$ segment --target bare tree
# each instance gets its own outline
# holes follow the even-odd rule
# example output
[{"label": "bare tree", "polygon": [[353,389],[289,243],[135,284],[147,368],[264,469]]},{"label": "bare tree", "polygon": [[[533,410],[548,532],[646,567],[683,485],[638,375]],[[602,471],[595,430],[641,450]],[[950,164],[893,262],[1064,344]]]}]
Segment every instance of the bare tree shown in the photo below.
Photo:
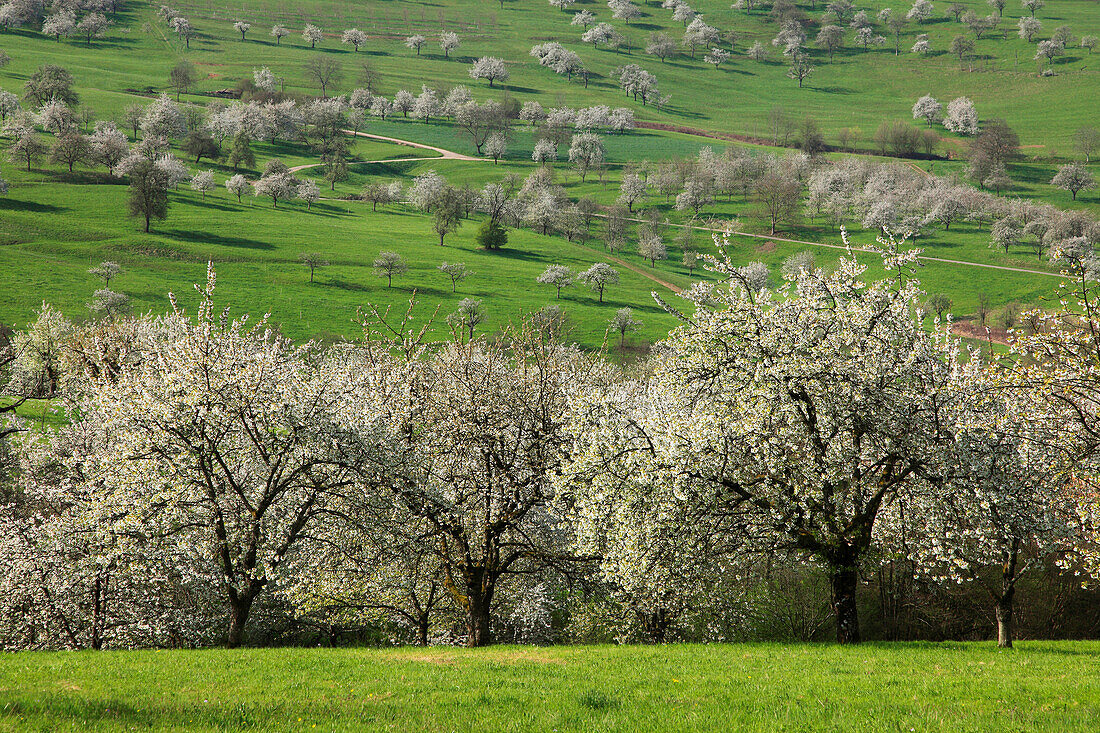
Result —
[{"label": "bare tree", "polygon": [[320,87],[323,97],[327,97],[327,88],[340,82],[342,78],[342,68],[338,61],[326,54],[312,58],[304,67],[306,75]]},{"label": "bare tree", "polygon": [[299,256],[299,261],[310,269],[310,283],[314,283],[314,278],[315,270],[321,268],[329,266],[330,263],[326,260],[318,253],[315,252],[303,253]]},{"label": "bare tree", "polygon": [[786,221],[797,213],[801,194],[801,186],[797,180],[786,175],[776,172],[767,172],[757,183],[755,189],[756,200],[761,213],[770,221],[770,234],[775,235],[777,225],[781,222]]}]

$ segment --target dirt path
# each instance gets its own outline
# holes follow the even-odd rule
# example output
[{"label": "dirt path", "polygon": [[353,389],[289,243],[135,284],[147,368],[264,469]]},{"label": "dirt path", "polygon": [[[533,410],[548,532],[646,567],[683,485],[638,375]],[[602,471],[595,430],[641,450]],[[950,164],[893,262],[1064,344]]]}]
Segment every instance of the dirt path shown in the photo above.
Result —
[{"label": "dirt path", "polygon": [[[439,160],[444,159],[466,161],[479,161],[483,159],[428,145],[401,139],[359,132],[354,135],[437,152],[441,156],[433,158],[401,158],[372,161],[359,161],[354,164],[398,162],[421,160]],[[921,255],[920,260],[956,265],[1061,278],[1061,274],[1031,269],[966,261]],[[770,241],[799,244],[810,246],[844,250],[849,248],[843,245],[801,240],[737,231],[732,231],[733,235]],[[677,293],[681,291],[677,286],[662,280],[640,268],[614,256],[604,255],[620,264]],[[721,233],[722,230],[700,226],[693,226],[695,230]],[[322,164],[308,164],[291,168],[291,172],[317,166]],[[851,247],[854,251],[873,252],[867,248]],[[667,129],[673,126],[661,126],[655,122],[652,127],[658,129]],[[914,169],[929,175],[917,165],[910,163]],[[683,224],[669,224],[675,227],[684,227],[689,225]],[[643,222],[641,218],[630,218],[636,222]],[[596,249],[584,247],[598,253]]]},{"label": "dirt path", "polygon": [[578,244],[577,246],[606,259],[614,262],[668,289],[674,293],[678,294],[682,292],[682,288],[664,280],[638,266],[628,262],[620,258],[583,244]]},{"label": "dirt path", "polygon": [[906,160],[905,164],[910,167],[917,172],[922,174],[927,177],[932,177],[932,174],[928,171],[924,169],[912,161]]},{"label": "dirt path", "polygon": [[416,148],[430,150],[439,153],[439,159],[446,159],[468,161],[482,161],[486,159],[470,156],[442,148],[429,145],[396,138],[361,132],[353,132],[349,130],[345,130],[344,132],[357,136]]},{"label": "dirt path", "polygon": [[[419,149],[429,150],[438,153],[438,156],[428,157],[410,157],[348,162],[351,165],[372,164],[437,160],[479,161],[484,159],[470,156],[442,148],[402,139],[361,132],[354,132],[349,129],[343,132],[359,137],[371,139]],[[313,164],[304,164],[290,168],[291,173],[307,169],[322,166],[322,162]]]},{"label": "dirt path", "polygon": [[672,132],[717,140],[739,142],[767,146],[773,146],[773,142],[768,139],[738,134],[709,131],[696,128],[665,123],[646,121],[636,121],[636,127],[640,129],[648,129]]},{"label": "dirt path", "polygon": [[[922,255],[919,259],[923,261],[938,262],[948,264],[965,266],[1062,278],[1063,276],[1059,273],[1007,266],[965,261]],[[732,235],[775,242],[792,243],[834,249],[845,250],[850,249],[843,244],[831,244],[737,231],[731,231]],[[694,230],[721,233],[725,230],[701,226],[692,226]],[[875,252],[872,249],[852,246],[852,251]],[[689,225],[677,223],[668,223],[672,227],[685,227]],[[631,222],[645,222],[640,218],[628,218]],[[597,214],[600,219],[607,215]]]},{"label": "dirt path", "polygon": [[[348,165],[374,164],[404,162],[439,160],[444,159],[441,157],[407,157],[405,158],[396,158],[361,161],[349,161]],[[323,163],[316,163],[312,164],[305,164],[292,167],[288,170],[292,173],[307,169],[323,166]]]}]

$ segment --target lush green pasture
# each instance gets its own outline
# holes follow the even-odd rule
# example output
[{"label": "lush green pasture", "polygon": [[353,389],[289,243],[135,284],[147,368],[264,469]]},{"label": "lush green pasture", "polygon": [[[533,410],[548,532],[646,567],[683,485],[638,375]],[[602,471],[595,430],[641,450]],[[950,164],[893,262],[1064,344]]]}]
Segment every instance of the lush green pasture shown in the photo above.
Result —
[{"label": "lush green pasture", "polygon": [[1092,731],[1100,727],[1100,645],[1095,642],[1032,642],[1004,652],[986,643],[870,644],[855,648],[806,645],[680,645],[649,647],[582,647],[460,649],[296,649],[49,653],[18,653],[0,657],[0,729],[13,731],[122,730],[215,731],[662,731],[669,730],[810,731]]},{"label": "lush green pasture", "polygon": [[[356,311],[370,304],[403,306],[415,288],[426,312],[450,313],[462,297],[483,298],[488,317],[482,328],[492,332],[522,313],[557,301],[569,316],[575,338],[589,347],[601,344],[607,320],[617,307],[632,306],[644,324],[637,338],[655,342],[675,322],[650,299],[652,289],[671,295],[666,287],[615,262],[620,259],[661,281],[683,288],[692,278],[682,264],[674,227],[666,230],[670,259],[651,267],[630,246],[610,258],[595,238],[584,245],[514,229],[508,248],[499,254],[482,251],[475,245],[476,215],[440,247],[428,216],[397,205],[373,212],[368,204],[336,199],[353,194],[368,180],[410,180],[432,168],[456,184],[480,186],[513,171],[525,176],[534,166],[517,160],[505,163],[425,160],[413,162],[352,165],[352,177],[310,210],[298,201],[282,203],[274,210],[266,200],[247,197],[240,204],[219,185],[231,172],[225,165],[202,163],[217,170],[219,189],[203,198],[184,186],[172,192],[169,218],[147,235],[125,215],[126,187],[98,172],[10,171],[11,192],[0,201],[0,269],[13,286],[0,290],[0,321],[22,326],[45,299],[78,319],[99,282],[85,271],[105,258],[119,261],[126,271],[111,286],[130,296],[137,311],[166,309],[168,290],[183,294],[203,278],[207,261],[216,263],[224,301],[256,315],[271,311],[273,321],[294,338],[354,336]],[[972,313],[980,293],[986,293],[995,307],[1011,301],[1034,305],[1055,294],[1056,277],[930,261],[920,274],[926,290],[950,294],[958,314]],[[1050,272],[1050,266],[1022,246],[1008,255],[988,249],[988,230],[958,223],[949,233],[937,232],[918,243],[933,257]],[[780,232],[779,237],[835,245],[831,248],[735,236],[731,253],[737,263],[764,260],[776,271],[788,255],[812,248],[823,265],[841,255],[839,231],[804,221]],[[569,288],[560,302],[534,280],[548,264],[567,264],[581,270],[598,261],[611,261],[620,271],[623,282],[610,288],[602,305],[585,289]],[[602,184],[591,178],[582,184],[577,174],[560,165],[557,174],[570,196],[590,195],[607,205],[617,197],[621,166],[614,166]],[[384,249],[402,253],[412,268],[389,288],[372,271],[373,259]],[[749,202],[736,198],[719,202],[710,210],[722,217],[739,217],[747,231],[767,232]],[[275,155],[296,166],[314,161],[300,145],[260,145],[258,164]],[[404,156],[408,148],[363,140],[353,152],[362,161]],[[451,294],[449,281],[435,269],[443,260],[465,262],[475,274]],[[298,256],[316,251],[331,262],[311,284]],[[655,207],[674,223],[684,219],[657,195],[641,207]],[[856,229],[851,233],[856,246],[874,241],[874,234]],[[710,232],[696,233],[695,245],[713,252]],[[601,224],[597,219],[591,232],[597,238]],[[302,173],[320,176],[319,167]]]},{"label": "lush green pasture", "polygon": [[[186,189],[173,193],[169,221],[158,223],[151,235],[142,234],[122,213],[126,192],[122,185],[70,184],[66,200],[57,200],[49,183],[26,181],[10,197],[1,199],[0,269],[14,286],[0,290],[0,314],[20,326],[45,299],[77,318],[87,312],[84,306],[100,283],[85,271],[105,258],[119,261],[126,272],[110,284],[131,297],[136,311],[165,311],[169,289],[189,303],[192,283],[203,281],[208,260],[217,264],[220,300],[257,316],[267,311],[286,334],[295,338],[356,336],[356,311],[371,304],[404,308],[415,290],[424,317],[440,308],[440,322],[465,297],[483,298],[487,316],[479,331],[492,331],[547,304],[558,303],[565,309],[577,341],[597,347],[616,308],[631,306],[644,325],[637,337],[656,341],[675,323],[650,298],[651,289],[669,290],[620,264],[621,283],[609,287],[601,305],[588,289],[571,288],[556,301],[553,289],[537,285],[534,278],[549,264],[565,264],[579,270],[606,259],[599,250],[522,230],[511,231],[509,247],[499,253],[482,251],[473,240],[479,221],[471,218],[440,247],[429,216],[390,206],[374,214],[366,203],[325,200],[308,210],[299,202],[286,202],[273,209],[269,201],[247,198],[240,204],[223,190],[203,198]],[[375,257],[383,250],[397,251],[409,262],[409,273],[395,278],[392,289],[371,268]],[[464,262],[474,273],[452,293],[450,280],[435,269],[442,261]],[[317,271],[314,284],[298,258],[304,252],[320,252],[332,265]],[[684,286],[689,280],[671,262],[657,276]]]},{"label": "lush green pasture", "polygon": [[[928,91],[943,99],[970,94],[984,118],[1001,114],[1022,133],[1025,157],[1009,169],[1018,186],[1008,194],[1036,196],[1057,205],[1097,209],[1097,192],[1084,192],[1076,202],[1047,184],[1078,125],[1093,123],[1097,74],[1084,49],[1071,48],[1052,78],[1037,77],[1032,48],[1011,32],[980,39],[976,57],[963,65],[943,52],[925,60],[907,52],[917,33],[928,32],[939,51],[964,28],[942,16],[947,5],[936,3],[937,18],[904,31],[900,57],[889,47],[868,52],[847,48],[831,59],[814,50],[817,71],[803,91],[785,77],[765,14],[730,10],[725,0],[699,0],[693,4],[713,26],[737,31],[735,58],[718,70],[682,54],[664,64],[641,51],[654,30],[683,31],[655,1],[642,4],[645,17],[630,25],[612,20],[629,42],[619,51],[581,45],[571,12],[588,8],[602,21],[611,21],[606,4],[583,0],[564,14],[543,1],[440,0],[436,3],[340,3],[309,0],[293,4],[240,0],[229,7],[195,0],[174,4],[199,31],[189,50],[154,14],[155,2],[128,2],[104,40],[50,40],[26,28],[0,34],[0,45],[13,59],[0,73],[0,88],[17,91],[38,64],[59,62],[74,72],[81,99],[101,118],[118,116],[124,107],[167,88],[168,70],[182,58],[194,62],[204,76],[184,102],[203,105],[212,91],[232,86],[262,64],[271,67],[292,93],[316,94],[302,67],[321,53],[338,58],[344,70],[340,93],[360,85],[361,63],[368,62],[381,77],[375,88],[391,95],[398,89],[468,83],[479,97],[506,93],[552,106],[602,103],[632,107],[641,118],[715,132],[769,137],[768,112],[781,106],[794,118],[817,116],[831,138],[840,127],[859,128],[865,144],[881,119],[908,118],[912,100]],[[489,315],[482,329],[492,330],[555,299],[533,279],[550,262],[583,267],[608,258],[594,239],[585,246],[517,230],[504,254],[483,253],[473,245],[476,217],[438,248],[429,217],[396,206],[374,215],[364,204],[327,199],[308,211],[297,201],[272,208],[255,198],[238,205],[220,185],[232,171],[223,163],[204,160],[192,170],[215,169],[219,190],[203,199],[185,188],[171,194],[170,217],[147,236],[125,214],[126,188],[100,172],[63,173],[43,161],[28,173],[3,160],[0,171],[12,188],[0,201],[0,322],[23,325],[45,299],[78,318],[97,283],[85,270],[102,259],[120,260],[127,272],[111,284],[131,297],[137,310],[164,310],[167,291],[185,292],[203,276],[207,259],[216,262],[225,300],[256,314],[268,311],[289,336],[330,338],[355,335],[355,311],[369,303],[400,305],[416,290],[425,310],[449,313],[461,297],[483,298]],[[354,145],[350,178],[325,196],[349,198],[370,180],[403,180],[433,168],[456,184],[482,185],[510,173],[529,174],[532,133],[521,124],[502,163],[429,160],[434,152],[359,138]],[[729,142],[670,132],[638,129],[634,134],[605,136],[610,166],[602,180],[593,173],[584,182],[562,162],[555,169],[568,194],[613,204],[626,166],[694,155],[705,144],[720,150]],[[926,290],[951,295],[956,314],[972,313],[982,292],[994,307],[1011,301],[1038,305],[1055,292],[1055,277],[930,261],[921,274]],[[665,287],[616,263],[624,277],[601,306],[587,290],[571,289],[561,300],[579,341],[597,346],[613,309],[629,304],[645,323],[636,340],[656,341],[674,321],[655,306],[648,291]],[[1006,254],[988,248],[988,230],[961,223],[917,242],[930,257],[1050,272],[1053,268],[1022,246]],[[364,131],[473,153],[467,135],[448,122],[421,123],[400,119],[367,122]],[[616,66],[636,62],[655,73],[673,102],[661,113],[623,96],[609,75]],[[564,41],[595,72],[587,89],[538,66],[527,53],[531,44],[552,39]],[[1044,38],[1064,22],[1078,35],[1100,32],[1100,16],[1091,0],[1058,0],[1040,12]],[[735,237],[733,255],[739,263],[762,259],[774,267],[807,245]],[[669,230],[669,260],[650,268],[629,246],[616,257],[680,288],[691,280]],[[487,53],[507,60],[512,77],[502,91],[490,91],[466,75],[470,60]],[[738,219],[744,232],[767,232],[751,202],[736,198],[709,206],[703,215]],[[318,158],[304,144],[256,144],[257,171],[273,156],[292,166],[314,165]],[[412,269],[389,290],[370,268],[378,251],[393,249],[408,258]],[[804,217],[781,228],[780,237],[839,245],[840,233]],[[453,294],[436,267],[442,260],[465,262],[476,273]],[[297,257],[314,250],[333,262],[311,284]],[[441,26],[460,33],[463,47],[445,60],[433,40]],[[342,30],[356,25],[372,37],[358,55],[338,41]],[[674,225],[686,219],[657,194],[639,206],[639,217],[653,207]],[[307,21],[321,25],[329,36],[311,51],[298,35]],[[757,39],[768,45],[774,60],[758,65],[740,53]],[[420,57],[402,46],[403,37],[420,31],[430,38]],[[285,23],[293,33],[277,47],[268,33],[272,22]],[[243,43],[231,26],[238,17],[254,24]],[[963,171],[960,161],[936,161],[936,173]],[[1014,28],[1021,9],[1010,1],[1003,28]],[[822,264],[834,260],[840,250],[816,247]],[[872,241],[873,233],[853,228],[856,244]],[[945,150],[956,150],[963,142],[945,133]],[[407,157],[424,161],[379,164],[364,162]],[[964,0],[983,16],[989,9],[981,0]],[[820,21],[822,3],[803,9]],[[699,232],[695,241],[709,248],[709,233]],[[300,175],[321,177],[321,168],[309,168]]]},{"label": "lush green pasture", "polygon": [[[894,38],[880,25],[878,31],[889,38],[885,46],[867,51],[855,45],[853,31],[847,30],[844,48],[831,58],[812,43],[825,3],[804,4],[812,25],[809,46],[817,69],[803,90],[785,76],[786,65],[770,41],[777,31],[762,12],[733,11],[726,0],[698,0],[692,4],[712,26],[736,32],[733,59],[718,70],[683,53],[664,63],[642,51],[651,32],[666,31],[679,40],[684,28],[654,1],[640,4],[645,15],[631,24],[612,20],[606,4],[583,0],[564,13],[544,2],[465,0],[389,3],[340,3],[318,0],[290,4],[258,0],[239,0],[230,6],[205,0],[188,0],[173,4],[199,31],[188,49],[152,12],[157,3],[133,2],[107,39],[86,46],[76,38],[57,44],[27,30],[9,33],[1,40],[14,59],[8,74],[22,76],[46,58],[64,57],[85,85],[97,88],[88,101],[105,109],[125,102],[125,90],[163,87],[169,68],[180,58],[190,58],[205,73],[201,92],[230,86],[262,64],[286,79],[287,90],[313,91],[301,67],[313,54],[334,54],[346,64],[343,90],[353,86],[357,61],[368,60],[382,76],[381,90],[391,94],[399,88],[418,89],[420,84],[472,83],[467,74],[470,61],[485,54],[506,59],[512,76],[504,88],[517,97],[578,104],[626,102],[611,75],[616,67],[635,62],[655,73],[672,103],[660,113],[628,101],[648,118],[713,130],[767,136],[767,113],[776,106],[820,119],[830,134],[842,127],[859,128],[865,143],[882,119],[908,118],[912,101],[926,92],[945,99],[966,94],[975,100],[983,117],[1002,116],[1021,131],[1026,144],[1043,145],[1049,151],[1066,152],[1073,130],[1088,119],[1099,74],[1087,51],[1073,46],[1055,64],[1057,76],[1038,78],[1034,46],[1017,37],[1015,25],[1022,12],[1018,2],[1009,2],[1001,27],[977,40],[973,56],[961,62],[946,51],[953,36],[972,34],[945,14],[947,3],[937,3],[934,18],[923,24],[910,23],[900,37],[901,55],[894,55]],[[587,89],[538,66],[527,53],[532,44],[555,39],[578,52],[593,75]],[[1093,0],[1056,0],[1037,14],[1045,26],[1038,37],[1047,39],[1057,26],[1068,23],[1076,36],[1100,33],[1100,21]],[[574,12],[585,7],[626,35],[628,45],[620,50],[595,49],[580,41],[581,28],[568,24]],[[462,39],[462,46],[446,59],[433,40],[440,28],[456,31]],[[358,26],[371,40],[357,55],[338,40],[343,29]],[[307,21],[322,27],[328,38],[315,50],[299,36]],[[927,59],[908,52],[919,33],[928,33],[936,52]],[[769,46],[771,60],[757,64],[743,54],[757,39]],[[430,39],[419,57],[403,46],[404,36],[421,32]],[[268,32],[275,21],[286,25],[292,34],[277,47]],[[253,27],[244,43],[231,27],[235,18],[251,21]],[[983,0],[961,0],[983,17],[991,11]],[[867,7],[872,13],[889,4],[904,14],[910,3],[882,2]]]}]

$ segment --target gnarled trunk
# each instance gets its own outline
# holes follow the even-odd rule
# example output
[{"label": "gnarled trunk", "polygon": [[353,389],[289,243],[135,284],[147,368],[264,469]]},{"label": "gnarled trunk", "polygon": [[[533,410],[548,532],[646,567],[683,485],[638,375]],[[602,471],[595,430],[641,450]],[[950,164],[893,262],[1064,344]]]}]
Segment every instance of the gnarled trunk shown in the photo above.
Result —
[{"label": "gnarled trunk", "polygon": [[231,649],[242,647],[245,628],[255,596],[251,593],[230,594],[230,619],[226,647]]},{"label": "gnarled trunk", "polygon": [[858,584],[858,568],[853,564],[833,568],[830,574],[831,590],[831,605],[836,621],[836,638],[838,643],[845,644],[857,644],[861,642],[856,601],[856,592]]},{"label": "gnarled trunk", "polygon": [[492,643],[490,631],[490,606],[491,592],[487,594],[477,592],[468,595],[467,616],[467,646],[471,648],[487,646]]}]

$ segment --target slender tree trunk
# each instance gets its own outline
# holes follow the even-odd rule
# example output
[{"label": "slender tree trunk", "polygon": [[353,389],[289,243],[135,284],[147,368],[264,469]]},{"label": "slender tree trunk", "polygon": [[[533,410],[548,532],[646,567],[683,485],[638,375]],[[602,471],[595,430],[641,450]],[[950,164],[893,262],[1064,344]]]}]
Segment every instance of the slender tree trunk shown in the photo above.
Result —
[{"label": "slender tree trunk", "polygon": [[1009,648],[1013,647],[1014,631],[1014,595],[1020,543],[1019,539],[1014,539],[1007,558],[1002,567],[1001,592],[997,598],[995,611],[997,624],[999,648]]},{"label": "slender tree trunk", "polygon": [[664,644],[667,638],[667,631],[671,621],[667,609],[660,608],[655,611],[649,612],[636,611],[638,618],[644,630],[647,634],[651,642],[655,644]]},{"label": "slender tree trunk", "polygon": [[853,562],[842,566],[834,566],[831,571],[830,578],[832,593],[831,604],[836,620],[836,638],[838,643],[845,644],[857,644],[861,642],[856,601],[856,593],[858,582],[858,570]]},{"label": "slender tree trunk", "polygon": [[1012,648],[1014,636],[1014,588],[1010,588],[1004,595],[997,599],[996,608],[996,616],[998,640],[997,644],[999,648]]},{"label": "slender tree trunk", "polygon": [[428,646],[429,618],[429,613],[425,611],[418,616],[417,623],[417,644],[420,646]]},{"label": "slender tree trunk", "polygon": [[93,590],[93,607],[92,611],[90,648],[97,651],[102,649],[102,641],[101,628],[103,624],[103,617],[105,589],[105,584],[101,575],[97,574]]}]

